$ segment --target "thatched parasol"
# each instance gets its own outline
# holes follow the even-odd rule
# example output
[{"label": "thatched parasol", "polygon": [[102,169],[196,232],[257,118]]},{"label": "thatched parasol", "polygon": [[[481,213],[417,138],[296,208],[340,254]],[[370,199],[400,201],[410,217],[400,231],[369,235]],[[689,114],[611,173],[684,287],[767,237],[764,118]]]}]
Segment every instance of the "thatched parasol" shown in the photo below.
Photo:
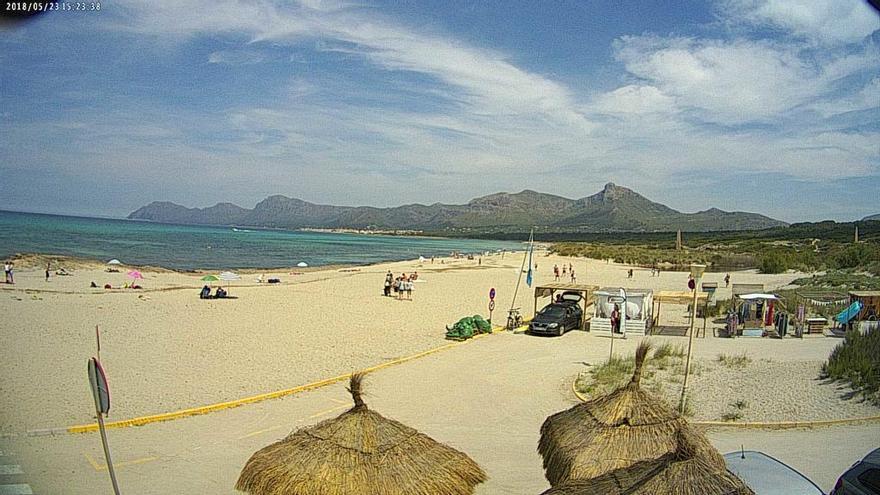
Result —
[{"label": "thatched parasol", "polygon": [[697,451],[699,438],[691,432],[683,431],[678,434],[679,439],[677,450],[656,460],[640,462],[626,468],[619,469],[593,479],[570,480],[544,492],[540,495],[754,495],[753,491],[723,466],[717,466],[705,460],[704,456]]},{"label": "thatched parasol", "polygon": [[[639,383],[644,364],[651,347],[646,341],[637,347],[634,373],[630,382],[607,395],[594,399],[548,417],[542,426],[538,450],[543,457],[546,477],[553,487],[570,479],[588,479],[644,461],[655,460],[676,450],[679,431],[691,429],[686,420],[664,402],[641,389]],[[711,466],[724,466],[724,460],[702,435],[694,434],[696,451]]]},{"label": "thatched parasol", "polygon": [[353,374],[349,389],[354,400],[354,407],[337,417],[294,432],[287,437],[256,452],[247,462],[236,484],[236,489],[254,495],[468,495],[473,494],[475,486],[488,478],[483,470],[466,455],[394,420],[388,419],[369,409],[363,401],[361,390],[363,374]]}]

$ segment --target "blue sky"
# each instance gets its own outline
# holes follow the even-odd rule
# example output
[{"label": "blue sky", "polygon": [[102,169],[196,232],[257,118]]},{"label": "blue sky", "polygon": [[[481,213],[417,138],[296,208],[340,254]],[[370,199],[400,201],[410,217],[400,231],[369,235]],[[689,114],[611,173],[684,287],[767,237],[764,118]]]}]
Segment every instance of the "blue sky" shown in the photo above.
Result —
[{"label": "blue sky", "polygon": [[585,1],[452,2],[236,1],[196,2],[119,0],[102,4],[101,12],[54,12],[0,32],[0,209],[121,217],[151,200],[167,200],[194,207],[229,201],[248,207],[272,193],[320,203],[387,206],[409,203],[460,203],[481,195],[527,188],[574,198],[591,195],[610,180],[684,212],[712,207],[759,212],[788,221],[851,220],[880,211],[880,16],[861,0],[720,0],[715,2]]}]

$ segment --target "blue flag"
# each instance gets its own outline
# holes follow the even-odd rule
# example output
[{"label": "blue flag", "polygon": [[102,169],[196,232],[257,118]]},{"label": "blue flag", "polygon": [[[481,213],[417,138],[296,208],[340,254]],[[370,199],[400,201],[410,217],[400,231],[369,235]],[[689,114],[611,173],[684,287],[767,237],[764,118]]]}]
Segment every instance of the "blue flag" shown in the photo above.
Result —
[{"label": "blue flag", "polygon": [[532,259],[533,245],[530,245],[529,253],[528,270],[526,280],[527,285],[531,288],[532,282]]}]

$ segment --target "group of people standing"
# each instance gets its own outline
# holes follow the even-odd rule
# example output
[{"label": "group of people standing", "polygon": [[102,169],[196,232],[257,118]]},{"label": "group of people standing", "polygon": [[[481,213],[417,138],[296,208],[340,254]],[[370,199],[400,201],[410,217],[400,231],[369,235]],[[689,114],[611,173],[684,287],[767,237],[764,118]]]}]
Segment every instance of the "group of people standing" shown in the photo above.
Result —
[{"label": "group of people standing", "polygon": [[384,283],[384,296],[391,297],[393,290],[398,300],[412,300],[412,294],[414,283],[418,278],[418,273],[414,272],[408,276],[405,272],[396,278],[389,269],[386,275]]},{"label": "group of people standing", "polygon": [[[561,276],[565,278],[567,271],[569,275],[571,283],[576,283],[576,275],[572,264],[570,262],[567,267],[564,263],[561,269]],[[553,270],[555,282],[560,280],[560,269],[558,265],[554,264]]]}]

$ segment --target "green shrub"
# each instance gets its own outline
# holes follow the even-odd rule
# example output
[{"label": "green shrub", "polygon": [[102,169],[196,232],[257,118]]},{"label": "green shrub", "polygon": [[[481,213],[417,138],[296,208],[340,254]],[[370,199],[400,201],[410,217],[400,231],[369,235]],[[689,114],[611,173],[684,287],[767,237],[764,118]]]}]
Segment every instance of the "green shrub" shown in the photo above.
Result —
[{"label": "green shrub", "polygon": [[871,331],[865,334],[853,329],[846,333],[844,341],[836,346],[822,369],[824,375],[835,380],[848,381],[854,389],[861,392],[876,403],[880,404],[880,331]]},{"label": "green shrub", "polygon": [[776,252],[770,252],[765,254],[759,258],[759,272],[767,274],[776,274],[785,272],[788,268],[786,261],[783,256]]},{"label": "green shrub", "polygon": [[718,362],[727,367],[743,368],[751,362],[751,358],[750,358],[744,353],[736,355],[728,355],[723,353],[719,354],[717,358]]},{"label": "green shrub", "polygon": [[740,420],[743,414],[736,410],[735,412],[729,412],[721,414],[721,421],[734,422]]}]

